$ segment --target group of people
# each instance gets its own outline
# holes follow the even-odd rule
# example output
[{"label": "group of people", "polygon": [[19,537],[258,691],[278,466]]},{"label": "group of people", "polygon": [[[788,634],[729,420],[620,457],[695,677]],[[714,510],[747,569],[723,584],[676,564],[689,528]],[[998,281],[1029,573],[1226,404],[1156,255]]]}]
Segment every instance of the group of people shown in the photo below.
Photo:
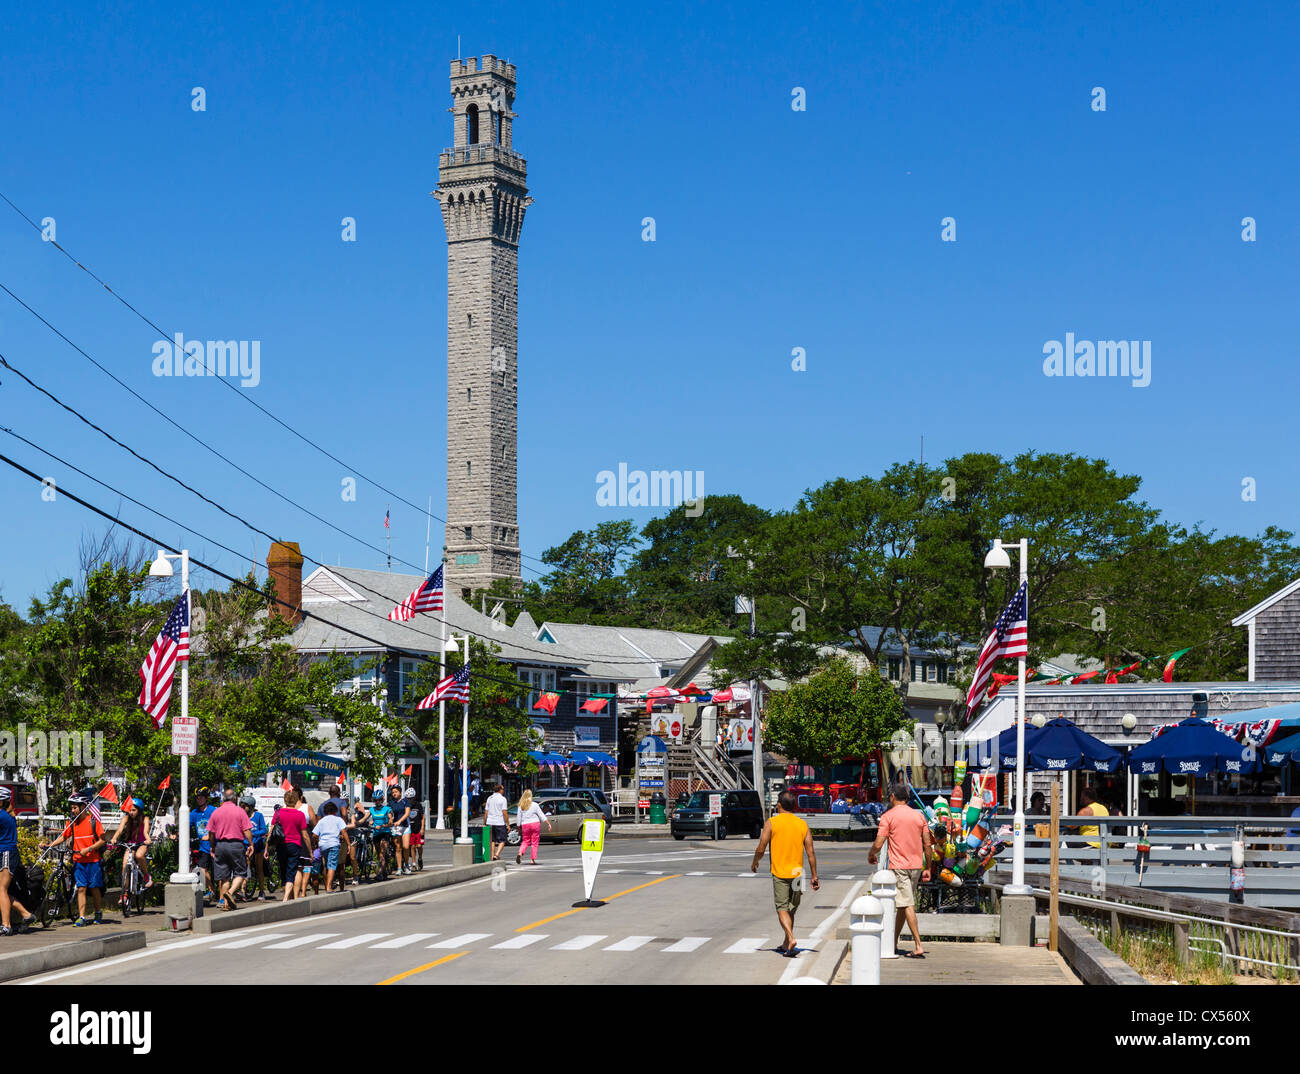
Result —
[{"label": "group of people", "polygon": [[275,808],[269,825],[257,808],[253,795],[226,791],[221,807],[210,806],[207,787],[196,791],[197,808],[190,813],[193,838],[198,842],[192,865],[204,875],[209,895],[221,910],[234,910],[240,902],[273,899],[269,856],[273,854],[279,871],[281,901],[305,897],[309,883],[314,894],[344,888],[348,864],[353,867],[353,883],[357,882],[356,835],[363,830],[373,837],[377,854],[391,852],[397,874],[409,874],[423,868],[424,812],[414,789],[376,788],[372,802],[351,804],[340,785],[317,812],[298,789],[290,786],[283,792],[283,802]]}]

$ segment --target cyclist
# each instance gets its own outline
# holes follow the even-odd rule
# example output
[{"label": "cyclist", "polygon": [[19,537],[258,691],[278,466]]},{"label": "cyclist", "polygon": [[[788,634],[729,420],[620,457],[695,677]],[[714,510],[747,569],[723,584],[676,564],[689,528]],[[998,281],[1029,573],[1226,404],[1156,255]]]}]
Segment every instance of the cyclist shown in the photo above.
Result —
[{"label": "cyclist", "polygon": [[403,797],[402,791],[396,786],[391,786],[389,790],[388,806],[392,809],[394,842],[398,874],[404,874],[409,871],[407,867],[407,854],[409,850],[409,806]]},{"label": "cyclist", "polygon": [[[35,914],[31,912],[9,892],[11,880],[16,880],[21,867],[20,856],[17,840],[17,823],[8,811],[12,795],[9,787],[0,786],[0,936],[12,935],[15,927],[19,933],[24,932],[37,920]],[[21,919],[11,927],[11,916],[15,911]]]},{"label": "cyclist", "polygon": [[387,872],[382,867],[384,860],[384,844],[395,856],[391,826],[392,822],[392,808],[387,803],[383,788],[376,788],[373,797],[373,803],[366,812],[373,831],[376,859],[381,865],[381,871]]},{"label": "cyclist", "polygon": [[[424,820],[423,809],[414,788],[408,788],[405,793],[405,799],[409,809],[407,820],[409,827],[409,834],[404,841],[409,873],[423,868],[423,836]],[[418,857],[418,866],[415,864]]]},{"label": "cyclist", "polygon": [[246,793],[239,798],[239,804],[250,818],[251,827],[250,832],[253,849],[252,860],[254,881],[251,893],[241,892],[242,901],[267,900],[270,881],[267,875],[266,846],[268,827],[265,819],[261,812],[256,809],[256,800],[253,795]]},{"label": "cyclist", "polygon": [[208,823],[216,807],[209,803],[209,787],[200,787],[195,792],[196,808],[190,812],[189,819],[192,837],[198,839],[198,850],[192,856],[192,867],[201,871],[205,881],[205,900],[210,901],[215,898],[212,885],[212,874],[213,864],[210,841],[208,837]]},{"label": "cyclist", "polygon": [[127,868],[132,854],[143,873],[143,890],[147,890],[152,883],[149,867],[149,855],[151,843],[149,818],[144,811],[144,802],[135,796],[122,799],[121,806],[124,815],[110,843],[123,845],[128,851],[123,855],[122,870],[122,888],[121,905],[125,907],[129,901],[127,877]]},{"label": "cyclist", "polygon": [[[41,846],[46,849],[71,841],[73,849],[74,875],[79,915],[73,926],[80,927],[103,923],[102,893],[105,886],[101,862],[101,852],[105,845],[105,833],[100,819],[89,810],[92,799],[89,793],[79,792],[69,796],[69,808],[74,815],[58,838]],[[94,904],[94,921],[86,916],[86,893],[89,888]]]}]

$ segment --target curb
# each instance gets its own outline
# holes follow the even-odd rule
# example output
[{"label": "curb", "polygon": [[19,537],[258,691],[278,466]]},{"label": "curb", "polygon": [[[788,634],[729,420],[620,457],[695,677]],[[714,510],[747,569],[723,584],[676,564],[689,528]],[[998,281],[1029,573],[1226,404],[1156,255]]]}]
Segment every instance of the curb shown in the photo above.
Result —
[{"label": "curb", "polygon": [[90,939],[70,941],[28,951],[0,955],[0,982],[35,975],[144,948],[147,940],[146,932],[132,930]]},{"label": "curb", "polygon": [[850,942],[846,939],[841,940],[837,937],[828,940],[805,976],[814,978],[821,983],[829,985],[834,983],[834,979],[850,948]]},{"label": "curb", "polygon": [[245,904],[238,910],[226,912],[218,910],[195,919],[190,930],[193,935],[212,935],[236,930],[241,928],[303,918],[327,913],[354,909],[400,899],[431,890],[492,875],[495,863],[486,862],[464,866],[454,866],[436,871],[398,877],[356,889],[282,902],[254,905]]},{"label": "curb", "polygon": [[1107,947],[1073,917],[1068,916],[1058,919],[1058,953],[1079,979],[1089,985],[1149,985],[1148,981]]}]

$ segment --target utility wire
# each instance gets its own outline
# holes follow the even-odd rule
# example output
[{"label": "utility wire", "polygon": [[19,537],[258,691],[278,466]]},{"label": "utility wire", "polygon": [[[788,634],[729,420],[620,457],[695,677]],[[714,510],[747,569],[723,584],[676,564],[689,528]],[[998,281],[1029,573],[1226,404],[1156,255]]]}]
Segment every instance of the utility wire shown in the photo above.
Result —
[{"label": "utility wire", "polygon": [[[220,382],[239,397],[298,438],[348,471],[356,473],[358,477],[420,513],[431,514],[426,508],[413,503],[401,495],[347,463],[301,432],[223,378],[217,377]],[[40,234],[45,242],[56,249],[77,267],[88,275],[115,299],[163,338],[174,338],[174,334],[169,334],[115,290],[109,284],[55,240],[45,240],[43,228],[0,190],[0,197],[21,218]],[[541,559],[528,554],[527,558],[543,563]],[[445,525],[447,520],[432,515]],[[520,550],[521,559],[527,555]]]}]

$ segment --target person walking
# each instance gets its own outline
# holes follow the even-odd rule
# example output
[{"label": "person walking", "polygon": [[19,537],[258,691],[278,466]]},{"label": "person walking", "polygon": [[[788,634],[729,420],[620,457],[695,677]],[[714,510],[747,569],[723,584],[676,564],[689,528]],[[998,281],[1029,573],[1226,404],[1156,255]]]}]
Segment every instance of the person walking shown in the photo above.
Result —
[{"label": "person walking", "polygon": [[336,803],[329,799],[322,807],[322,815],[314,827],[314,833],[317,839],[322,865],[325,875],[326,892],[333,890],[335,875],[341,859],[341,842],[344,831],[351,826],[339,816]]},{"label": "person walking", "polygon": [[10,787],[0,786],[0,936],[11,936],[15,930],[11,925],[11,918],[15,911],[21,916],[16,930],[23,933],[37,920],[35,914],[28,911],[18,899],[11,896],[9,891],[11,882],[16,879],[21,868],[21,862],[17,839],[17,823],[9,811],[12,795]]},{"label": "person walking", "polygon": [[196,808],[190,812],[189,818],[192,837],[198,839],[198,849],[191,859],[191,867],[200,871],[205,880],[205,900],[213,899],[213,861],[211,851],[211,843],[208,831],[208,824],[215,808],[209,801],[209,788],[200,786],[195,792]]},{"label": "person walking", "polygon": [[283,795],[284,804],[276,809],[272,819],[273,831],[277,825],[282,833],[277,846],[278,862],[283,885],[282,902],[294,898],[298,888],[298,876],[304,845],[308,847],[305,857],[310,861],[310,841],[306,814],[299,808],[300,796],[297,790],[291,787]]},{"label": "person walking", "polygon": [[392,827],[398,874],[404,875],[413,870],[408,870],[409,839],[410,829],[409,825],[410,803],[403,795],[402,789],[393,784],[388,791],[388,804],[392,812]]},{"label": "person walking", "polygon": [[769,818],[764,825],[751,864],[751,871],[756,873],[765,852],[770,849],[770,861],[775,907],[784,938],[777,951],[786,957],[797,957],[800,950],[795,944],[794,921],[805,885],[803,859],[807,855],[810,877],[807,882],[815,892],[820,888],[813,840],[807,823],[793,814],[799,798],[792,789],[785,789],[779,796],[777,814]]},{"label": "person walking", "polygon": [[251,820],[246,811],[238,805],[236,790],[225,790],[222,804],[214,811],[208,822],[208,833],[213,846],[214,875],[218,888],[218,907],[224,911],[236,910],[236,897],[249,874],[249,859],[252,855]]},{"label": "person walking", "polygon": [[470,816],[472,817],[477,814],[479,804],[481,795],[481,781],[478,774],[473,774],[469,784],[469,802]]},{"label": "person walking", "polygon": [[909,805],[911,790],[904,779],[897,778],[890,788],[891,808],[880,817],[877,836],[868,857],[869,863],[876,865],[881,847],[888,846],[888,867],[895,873],[897,888],[893,948],[897,950],[904,920],[909,927],[913,941],[913,951],[903,957],[924,958],[925,954],[921,941],[915,905],[919,882],[929,878],[927,866],[931,856],[932,837],[924,814]]},{"label": "person walking", "polygon": [[[59,838],[47,844],[42,844],[43,850],[70,841],[73,849],[74,875],[79,915],[74,924],[74,928],[103,923],[102,894],[105,886],[101,863],[101,853],[106,845],[105,831],[99,818],[89,810],[91,796],[85,793],[76,793],[69,797],[69,808],[77,814],[65,827]],[[94,921],[86,916],[86,895],[88,888],[92,893],[94,908]]]},{"label": "person walking", "polygon": [[239,800],[239,804],[250,820],[250,835],[252,850],[250,867],[251,892],[243,892],[243,901],[264,900],[268,899],[269,879],[269,868],[266,856],[266,842],[269,828],[263,815],[256,807],[256,800],[253,795],[245,793]]},{"label": "person walking", "polygon": [[540,841],[541,822],[546,822],[548,831],[553,830],[553,826],[549,817],[534,800],[532,790],[528,789],[523,792],[517,807],[516,821],[520,829],[521,838],[520,849],[516,857],[516,864],[522,864],[524,854],[531,850],[530,864],[538,864],[538,852]]},{"label": "person walking", "polygon": [[408,860],[411,864],[411,871],[423,870],[424,820],[424,807],[414,788],[408,788],[406,792],[406,798],[410,806],[410,814],[409,821],[410,827]]},{"label": "person walking", "polygon": [[355,828],[346,786],[341,781],[334,789],[332,796],[328,799],[326,804],[333,803],[336,808],[336,815],[344,822],[345,828],[340,839],[337,874],[338,890],[345,890],[347,865],[350,861],[353,865],[354,882],[356,873],[355,860],[355,851],[352,845],[349,832]]},{"label": "person walking", "polygon": [[485,821],[491,832],[491,861],[497,861],[507,842],[510,826],[508,816],[508,803],[505,797],[503,784],[496,783],[493,794],[485,802]]}]

